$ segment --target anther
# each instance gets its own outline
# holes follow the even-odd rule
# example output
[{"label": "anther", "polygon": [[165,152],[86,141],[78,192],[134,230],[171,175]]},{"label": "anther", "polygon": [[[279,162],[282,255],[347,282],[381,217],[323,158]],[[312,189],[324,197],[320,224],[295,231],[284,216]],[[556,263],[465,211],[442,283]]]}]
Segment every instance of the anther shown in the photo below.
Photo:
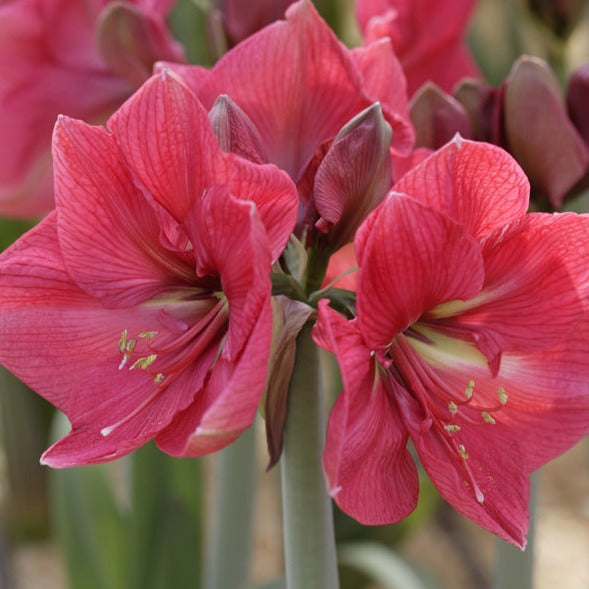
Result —
[{"label": "anther", "polygon": [[449,432],[454,433],[460,431],[461,427],[459,425],[451,424],[446,424],[445,426],[444,424],[444,429]]},{"label": "anther", "polygon": [[503,405],[507,404],[508,397],[507,393],[503,387],[499,387],[497,391],[500,403]]},{"label": "anther", "polygon": [[124,353],[127,344],[128,330],[124,329],[121,335],[120,339],[118,343],[118,349],[120,353]]},{"label": "anther", "polygon": [[469,457],[468,453],[467,453],[464,445],[460,444],[459,446],[458,444],[458,450],[459,454],[462,459],[467,460]]},{"label": "anther", "polygon": [[475,385],[475,381],[474,380],[470,380],[466,388],[465,393],[466,398],[469,400],[472,398]]},{"label": "anther", "polygon": [[133,370],[138,367],[143,370],[147,369],[157,358],[157,354],[151,354],[151,355],[137,359],[131,366],[128,370]]},{"label": "anther", "polygon": [[497,422],[496,421],[490,413],[486,411],[483,411],[481,414],[482,417],[485,422],[490,424],[494,424]]}]

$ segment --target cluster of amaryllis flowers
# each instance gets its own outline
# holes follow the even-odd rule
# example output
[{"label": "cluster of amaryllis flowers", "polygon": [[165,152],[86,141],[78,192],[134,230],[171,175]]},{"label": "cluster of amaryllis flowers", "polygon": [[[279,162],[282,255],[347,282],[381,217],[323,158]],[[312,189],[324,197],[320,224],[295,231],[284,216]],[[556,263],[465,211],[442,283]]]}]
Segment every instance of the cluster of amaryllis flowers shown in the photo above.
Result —
[{"label": "cluster of amaryllis flowers", "polygon": [[[523,547],[526,540],[529,473],[574,444],[589,431],[589,271],[589,218],[574,214],[526,214],[530,185],[515,161],[498,147],[456,138],[414,167],[413,138],[403,71],[387,37],[351,51],[339,42],[308,0],[289,7],[286,16],[237,44],[212,68],[164,63],[101,127],[61,116],[52,135],[56,209],[0,257],[0,362],[68,416],[73,430],[45,452],[42,462],[55,468],[117,459],[153,439],[163,451],[176,456],[201,456],[228,445],[251,425],[265,391],[271,389],[280,327],[272,301],[279,294],[305,305],[316,343],[336,355],[345,385],[330,415],[323,459],[329,492],[342,509],[364,523],[390,523],[407,516],[417,504],[417,468],[407,448],[409,438],[437,490],[459,511],[502,538]],[[328,263],[341,247],[353,241],[358,270],[353,291],[323,286]]]}]

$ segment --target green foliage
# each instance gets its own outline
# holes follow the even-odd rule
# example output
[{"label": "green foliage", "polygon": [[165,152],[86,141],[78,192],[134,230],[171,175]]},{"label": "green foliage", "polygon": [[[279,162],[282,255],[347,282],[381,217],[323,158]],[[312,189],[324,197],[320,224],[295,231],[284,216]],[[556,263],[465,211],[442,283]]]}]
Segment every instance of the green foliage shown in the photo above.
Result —
[{"label": "green foliage", "polygon": [[[202,531],[200,466],[197,461],[174,459],[160,452],[152,443],[114,463],[50,471],[51,498],[58,539],[65,559],[72,589],[193,589],[199,587]],[[65,420],[61,416],[59,428],[63,434]]]}]

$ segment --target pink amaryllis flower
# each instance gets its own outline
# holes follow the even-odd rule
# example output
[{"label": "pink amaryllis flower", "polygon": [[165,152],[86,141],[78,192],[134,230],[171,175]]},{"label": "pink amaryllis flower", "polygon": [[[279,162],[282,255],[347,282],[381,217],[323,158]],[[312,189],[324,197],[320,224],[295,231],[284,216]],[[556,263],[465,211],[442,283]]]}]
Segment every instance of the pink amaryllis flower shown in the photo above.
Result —
[{"label": "pink amaryllis flower", "polygon": [[56,183],[56,210],[0,257],[0,362],[70,417],[72,432],[45,452],[41,462],[56,467],[99,462],[125,455],[154,437],[161,449],[175,456],[196,456],[221,448],[236,438],[252,421],[265,384],[272,328],[270,269],[286,243],[296,220],[297,194],[289,177],[273,166],[258,166],[219,149],[206,112],[188,88],[169,71],[152,78],[100,128],[62,116],[56,125],[53,147]]},{"label": "pink amaryllis flower", "polygon": [[324,461],[330,492],[343,510],[367,524],[391,523],[409,514],[416,505],[418,489],[417,470],[406,446],[410,438],[427,473],[445,499],[466,516],[502,538],[523,547],[528,523],[529,473],[574,444],[589,430],[589,373],[586,257],[589,246],[589,218],[572,214],[527,214],[529,184],[512,157],[495,146],[456,139],[406,174],[360,228],[355,240],[359,276],[355,319],[347,320],[321,301],[314,336],[317,343],[337,355],[345,386],[330,415]]},{"label": "pink amaryllis flower", "polygon": [[23,217],[43,214],[50,210],[54,203],[50,156],[51,134],[58,113],[102,123],[151,72],[151,65],[156,59],[181,60],[182,50],[172,39],[165,24],[165,17],[172,5],[172,0],[135,0],[127,2],[110,2],[106,0],[10,0],[0,2],[0,126],[2,133],[0,144],[0,214]]},{"label": "pink amaryllis flower", "polygon": [[475,0],[454,0],[442,3],[431,0],[357,0],[356,7],[357,18],[367,43],[383,37],[389,37],[400,60],[407,77],[408,89],[410,96],[426,81],[434,82],[448,92],[459,79],[466,76],[479,76],[477,67],[464,44],[463,38],[469,17],[475,5]]},{"label": "pink amaryllis flower", "polygon": [[[389,143],[398,154],[408,152],[413,144],[413,131],[409,118],[404,76],[388,40],[384,39],[352,51],[343,45],[320,17],[309,0],[302,0],[288,7],[285,20],[276,21],[233,48],[210,71],[194,66],[170,66],[182,76],[210,112],[212,121],[223,147],[253,161],[274,163],[287,172],[298,186],[301,200],[300,224],[308,227],[324,218],[323,228],[334,225],[350,213],[376,206],[370,202],[376,191],[351,190],[344,200],[341,190],[324,189],[317,198],[315,178],[330,179],[331,187],[344,183],[355,190],[352,179],[343,178],[351,170],[357,170],[358,185],[365,186],[364,175],[382,175],[383,166],[365,173],[373,161],[382,160],[383,144],[388,154]],[[363,116],[370,119],[359,132],[352,149],[345,138],[337,136],[350,121]],[[336,192],[344,204],[328,196]],[[383,130],[384,125],[392,127],[392,144],[389,131]],[[379,114],[375,112],[375,102],[380,102]],[[352,160],[359,152],[362,156],[358,162]],[[382,200],[389,184],[378,197]],[[358,120],[352,127],[363,127]],[[374,112],[362,115],[370,107]],[[347,147],[341,150],[341,138]]]}]

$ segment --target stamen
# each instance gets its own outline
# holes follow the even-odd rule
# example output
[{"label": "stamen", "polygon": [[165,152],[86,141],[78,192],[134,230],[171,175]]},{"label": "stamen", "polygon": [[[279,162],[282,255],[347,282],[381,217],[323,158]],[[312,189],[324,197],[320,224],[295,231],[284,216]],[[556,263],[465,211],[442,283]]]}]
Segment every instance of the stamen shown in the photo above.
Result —
[{"label": "stamen", "polygon": [[444,424],[444,429],[449,432],[453,433],[457,432],[461,430],[461,428],[459,425],[451,424],[446,424],[445,426]]},{"label": "stamen", "polygon": [[470,380],[465,391],[465,395],[468,400],[472,398],[475,385],[475,381],[474,380]]},{"label": "stamen", "polygon": [[501,405],[505,405],[507,403],[508,397],[507,393],[503,387],[499,387],[497,391],[499,399]]},{"label": "stamen", "polygon": [[120,339],[118,343],[118,349],[120,353],[124,353],[127,344],[128,330],[124,329],[121,335]]},{"label": "stamen", "polygon": [[457,447],[460,456],[463,460],[467,460],[469,457],[468,453],[467,453],[464,445],[460,444]]},{"label": "stamen", "polygon": [[143,370],[147,369],[157,358],[157,354],[151,354],[151,355],[137,359],[129,369],[129,370],[133,370],[138,367]]},{"label": "stamen", "polygon": [[486,411],[483,411],[481,414],[482,417],[485,422],[490,424],[494,424],[497,422],[496,421],[490,413]]},{"label": "stamen", "polygon": [[448,405],[448,408],[451,414],[454,415],[457,413],[458,409],[457,404],[452,401],[450,401]]},{"label": "stamen", "polygon": [[144,331],[139,334],[138,337],[144,339],[150,339],[154,337],[154,336],[158,334],[158,331]]}]

